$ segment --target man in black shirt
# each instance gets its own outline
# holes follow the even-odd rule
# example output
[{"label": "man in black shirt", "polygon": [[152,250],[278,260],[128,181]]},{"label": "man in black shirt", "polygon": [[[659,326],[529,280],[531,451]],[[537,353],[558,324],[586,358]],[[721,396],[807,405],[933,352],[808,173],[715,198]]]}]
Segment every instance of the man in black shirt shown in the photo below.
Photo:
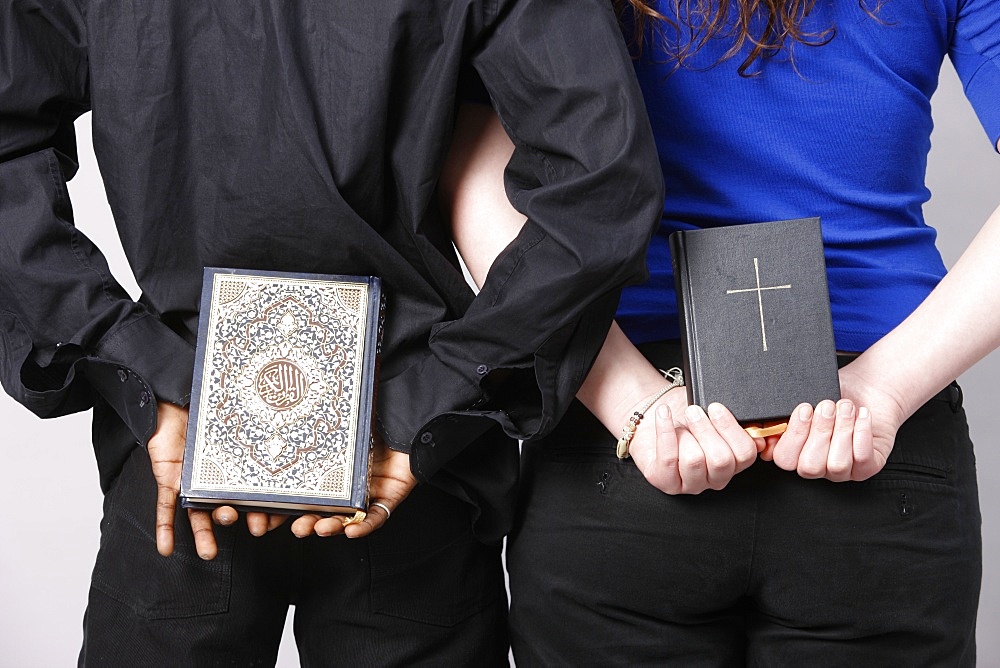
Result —
[{"label": "man in black shirt", "polygon": [[[112,2],[105,0],[0,0],[0,379],[8,393],[43,418],[93,408],[95,449],[106,498],[101,547],[93,577],[80,664],[272,664],[288,604],[297,605],[296,632],[303,663],[505,662],[505,604],[499,556],[517,472],[516,440],[544,434],[564,412],[603,341],[622,285],[644,276],[643,253],[662,201],[658,165],[634,76],[609,4],[598,0],[412,0],[309,2]],[[388,297],[378,408],[379,434],[388,446],[376,466],[375,496],[390,510],[372,506],[370,525],[350,530],[364,539],[295,539],[289,531],[266,532],[266,517],[214,530],[206,513],[174,514],[203,266],[382,276]],[[470,65],[483,81],[517,148],[507,171],[507,194],[529,220],[519,237],[500,255],[478,297],[467,287],[433,199],[437,176],[449,137],[460,73]],[[135,302],[113,280],[101,254],[75,227],[65,185],[76,169],[73,119],[92,109],[96,152],[123,246],[143,295]],[[226,508],[215,517],[229,523],[236,515]]]}]

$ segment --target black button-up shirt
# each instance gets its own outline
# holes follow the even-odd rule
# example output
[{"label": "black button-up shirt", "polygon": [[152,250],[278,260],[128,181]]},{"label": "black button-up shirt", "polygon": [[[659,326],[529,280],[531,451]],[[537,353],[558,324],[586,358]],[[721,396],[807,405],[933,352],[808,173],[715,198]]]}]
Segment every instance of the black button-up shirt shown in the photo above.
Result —
[{"label": "black button-up shirt", "polygon": [[[610,5],[605,0],[335,0],[292,2],[285,0],[0,0],[0,379],[8,393],[42,417],[88,409],[99,397],[111,405],[141,443],[152,434],[157,398],[184,405],[190,392],[202,270],[204,266],[382,276],[388,297],[378,412],[378,428],[392,447],[411,452],[414,471],[427,480],[497,422],[515,439],[543,434],[567,407],[603,339],[621,286],[644,277],[644,251],[661,207],[661,177],[641,99]],[[518,239],[497,260],[480,294],[474,297],[463,277],[434,199],[437,176],[449,139],[460,73],[474,67],[517,147],[505,177],[509,197],[529,219]],[[76,171],[73,120],[92,109],[94,146],[124,249],[143,295],[136,303],[113,279],[100,252],[75,226],[65,183]],[[461,478],[477,467],[463,463]]]}]

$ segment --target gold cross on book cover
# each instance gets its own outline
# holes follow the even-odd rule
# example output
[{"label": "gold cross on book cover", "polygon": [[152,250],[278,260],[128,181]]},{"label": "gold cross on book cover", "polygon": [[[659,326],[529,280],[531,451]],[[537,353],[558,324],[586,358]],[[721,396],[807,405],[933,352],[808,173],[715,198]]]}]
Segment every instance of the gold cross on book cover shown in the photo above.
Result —
[{"label": "gold cross on book cover", "polygon": [[182,478],[181,500],[186,507],[208,507],[224,504],[269,511],[316,511],[350,513],[366,508],[374,409],[374,390],[382,317],[382,296],[379,278],[279,273],[209,268],[205,269],[195,373]]},{"label": "gold cross on book cover", "polygon": [[750,288],[730,289],[725,292],[728,294],[734,294],[755,292],[760,322],[762,350],[767,352],[767,335],[764,314],[763,291],[788,289],[792,288],[791,284],[761,287],[759,258],[753,257],[754,272],[756,283],[756,287]]},{"label": "gold cross on book cover", "polygon": [[840,393],[820,222],[816,217],[673,232],[670,238],[682,342],[685,378],[689,402],[704,407],[713,402],[724,403],[742,424],[786,419],[799,403],[839,399]]}]

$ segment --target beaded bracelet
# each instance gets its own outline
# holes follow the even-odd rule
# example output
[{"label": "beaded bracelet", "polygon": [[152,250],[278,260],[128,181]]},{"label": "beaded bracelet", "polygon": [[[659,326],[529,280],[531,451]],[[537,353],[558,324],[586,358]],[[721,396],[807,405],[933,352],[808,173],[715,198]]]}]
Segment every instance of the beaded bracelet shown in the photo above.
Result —
[{"label": "beaded bracelet", "polygon": [[670,390],[684,385],[683,371],[676,366],[666,371],[659,370],[670,382],[653,396],[642,408],[635,412],[630,417],[617,444],[617,457],[622,460],[629,458],[629,447],[639,423],[652,405]]}]

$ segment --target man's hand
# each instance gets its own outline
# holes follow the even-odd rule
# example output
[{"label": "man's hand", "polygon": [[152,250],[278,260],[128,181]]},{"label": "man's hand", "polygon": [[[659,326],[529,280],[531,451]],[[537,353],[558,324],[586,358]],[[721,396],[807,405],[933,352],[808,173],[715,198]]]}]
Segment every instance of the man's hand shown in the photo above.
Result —
[{"label": "man's hand", "polygon": [[358,523],[345,525],[346,517],[340,516],[322,517],[315,514],[303,515],[293,522],[291,529],[297,537],[305,537],[314,533],[323,537],[343,533],[349,538],[358,538],[366,536],[383,526],[389,518],[389,513],[394,512],[418,483],[410,469],[409,455],[391,449],[376,435],[374,446],[369,491],[370,502],[366,518]]},{"label": "man's hand", "polygon": [[[164,556],[172,555],[174,544],[174,518],[180,487],[181,468],[185,444],[189,410],[161,401],[158,405],[158,426],[147,447],[157,485],[156,539],[158,552]],[[236,522],[239,513],[231,506],[220,506],[211,512],[189,509],[188,514],[194,537],[197,552],[202,559],[211,560],[217,555],[218,550],[211,521],[226,527]],[[248,529],[255,536],[261,536],[284,523],[288,515],[248,512],[246,518]]]},{"label": "man's hand", "polygon": [[[285,514],[252,511],[246,513],[246,521],[249,532],[253,535],[259,537],[280,526],[290,517]],[[239,517],[236,509],[230,506],[220,506],[212,511],[212,517],[216,524],[223,526],[229,526],[235,523]]]},{"label": "man's hand", "polygon": [[836,482],[865,480],[879,472],[884,466],[893,447],[897,430],[906,417],[898,401],[878,388],[877,384],[855,372],[850,364],[840,370],[840,380],[843,399],[836,403],[829,400],[820,402],[814,411],[808,404],[799,405],[791,417],[786,432],[779,437],[768,438],[768,446],[761,455],[763,459],[772,459],[782,470],[795,471],[804,478],[822,478]]},{"label": "man's hand", "polygon": [[759,448],[763,447],[763,441],[754,439],[742,428],[728,409],[719,403],[710,404],[707,413],[698,406],[687,406],[685,389],[675,387],[649,410],[638,428],[630,446],[630,453],[636,465],[650,483],[667,494],[697,494],[708,489],[723,489],[735,475],[749,467],[756,459]]},{"label": "man's hand", "polygon": [[[159,402],[157,406],[157,429],[149,441],[147,449],[157,487],[156,520],[156,542],[158,552],[165,557],[171,555],[174,548],[174,521],[180,487],[181,469],[185,445],[188,416],[188,410],[166,402]],[[188,513],[197,552],[202,559],[209,560],[214,559],[218,552],[210,514],[206,511],[189,509]]]}]

